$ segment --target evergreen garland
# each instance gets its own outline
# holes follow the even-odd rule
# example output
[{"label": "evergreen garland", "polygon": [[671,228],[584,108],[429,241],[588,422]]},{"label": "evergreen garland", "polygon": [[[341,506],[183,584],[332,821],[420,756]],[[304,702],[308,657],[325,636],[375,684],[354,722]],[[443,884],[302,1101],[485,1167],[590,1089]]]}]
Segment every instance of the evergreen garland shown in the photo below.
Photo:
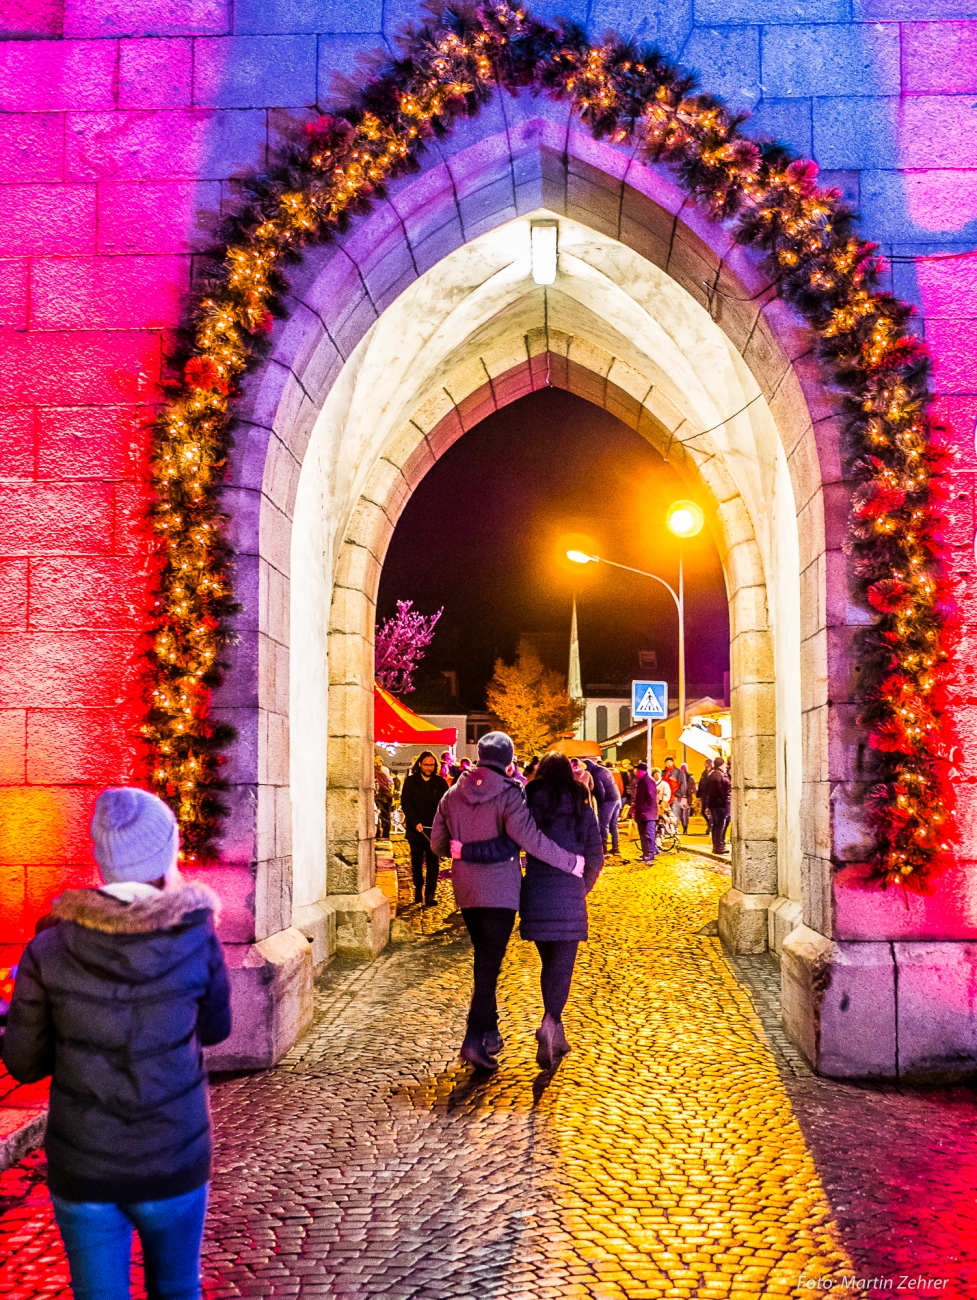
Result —
[{"label": "evergreen garland", "polygon": [[546,25],[516,6],[504,3],[479,8],[449,6],[406,35],[399,56],[383,62],[345,109],[320,117],[247,186],[246,200],[224,226],[215,276],[194,301],[181,372],[154,427],[152,524],[161,541],[161,565],[149,660],[152,692],[143,731],[151,752],[150,780],[180,819],[186,855],[211,858],[222,819],[220,759],[234,733],[210,719],[211,693],[221,680],[228,619],[236,610],[220,495],[230,444],[233,403],[243,375],[261,358],[286,286],[286,269],[307,246],[328,241],[384,195],[388,182],[413,170],[427,140],[448,134],[456,118],[476,115],[498,86],[567,100],[596,137],[635,144],[645,162],[667,164],[703,210],[759,254],[779,293],[816,333],[825,383],[837,393],[845,426],[847,473],[857,483],[847,546],[874,622],[859,633],[861,719],[875,758],[869,807],[877,845],[872,865],[876,880],[919,888],[948,860],[952,842],[952,793],[947,762],[951,738],[946,711],[947,658],[955,617],[948,593],[941,516],[948,451],[928,412],[929,358],[910,328],[911,308],[880,288],[875,248],[854,234],[853,216],[836,191],[817,187],[817,164],[796,158],[780,145],[746,139],[736,116],[655,50],[612,37],[594,46],[577,24]]}]

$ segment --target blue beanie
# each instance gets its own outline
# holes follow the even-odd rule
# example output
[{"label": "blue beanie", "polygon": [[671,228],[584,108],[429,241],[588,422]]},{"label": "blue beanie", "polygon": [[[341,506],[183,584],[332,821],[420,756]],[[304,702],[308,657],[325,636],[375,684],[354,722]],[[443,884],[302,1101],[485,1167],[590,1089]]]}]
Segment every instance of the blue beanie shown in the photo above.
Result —
[{"label": "blue beanie", "polygon": [[506,769],[513,760],[514,756],[514,745],[512,740],[506,733],[499,731],[494,731],[486,734],[478,740],[478,762]]},{"label": "blue beanie", "polygon": [[127,881],[148,883],[163,877],[173,865],[179,841],[176,818],[168,805],[155,795],[135,787],[109,788],[98,797],[90,827],[95,856],[106,884]]}]

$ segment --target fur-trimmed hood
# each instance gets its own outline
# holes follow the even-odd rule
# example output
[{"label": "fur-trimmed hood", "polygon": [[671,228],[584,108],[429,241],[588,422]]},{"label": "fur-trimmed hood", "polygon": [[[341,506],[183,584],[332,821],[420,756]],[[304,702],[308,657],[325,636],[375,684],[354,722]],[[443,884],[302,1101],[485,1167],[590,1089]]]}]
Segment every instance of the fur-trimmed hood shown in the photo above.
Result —
[{"label": "fur-trimmed hood", "polygon": [[217,896],[207,887],[193,881],[176,890],[161,892],[151,897],[127,902],[95,889],[66,891],[53,905],[51,917],[53,928],[62,933],[65,950],[85,969],[103,979],[134,985],[165,978],[195,961],[196,955],[213,941]]},{"label": "fur-trimmed hood", "polygon": [[73,922],[86,928],[108,934],[145,934],[172,929],[188,923],[191,917],[203,911],[219,914],[220,900],[210,888],[198,882],[193,882],[171,891],[160,891],[153,897],[126,902],[95,889],[69,890],[54,901],[51,912],[51,920]]}]

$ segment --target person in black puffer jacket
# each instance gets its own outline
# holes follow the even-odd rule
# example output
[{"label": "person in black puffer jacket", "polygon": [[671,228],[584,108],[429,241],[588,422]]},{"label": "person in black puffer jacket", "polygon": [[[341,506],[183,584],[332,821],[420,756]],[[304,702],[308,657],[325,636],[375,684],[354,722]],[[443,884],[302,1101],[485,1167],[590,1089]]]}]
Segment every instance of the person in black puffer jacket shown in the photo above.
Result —
[{"label": "person in black puffer jacket", "polygon": [[98,798],[90,830],[105,886],[63,893],[21,959],[3,1043],[4,1064],[17,1080],[31,1082],[52,1074],[50,1112],[45,1143],[54,1213],[65,1242],[75,1300],[127,1294],[132,1231],[140,1232],[149,1296],[193,1300],[200,1296],[199,1257],[211,1164],[211,1129],[202,1046],[223,1041],[231,1030],[228,977],[214,926],[217,897],[202,884],[185,884],[177,868],[178,830],[172,811],[155,796],[139,789],[112,789]]},{"label": "person in black puffer jacket", "polygon": [[435,905],[439,876],[439,860],[431,845],[432,826],[441,800],[449,789],[448,782],[438,774],[438,761],[431,751],[425,750],[417,758],[404,782],[401,794],[401,808],[404,816],[405,832],[410,850],[415,904]]},{"label": "person in black puffer jacket", "polygon": [[562,848],[584,857],[584,876],[579,879],[555,869],[528,853],[520,898],[520,937],[535,942],[542,960],[540,980],[545,1013],[536,1035],[538,1043],[537,1062],[544,1071],[555,1068],[570,1050],[562,1024],[562,1013],[569,995],[578,943],[588,938],[588,917],[586,897],[596,882],[603,865],[604,850],[603,837],[583,786],[576,780],[569,760],[563,754],[547,754],[526,790],[528,810],[542,832]]}]

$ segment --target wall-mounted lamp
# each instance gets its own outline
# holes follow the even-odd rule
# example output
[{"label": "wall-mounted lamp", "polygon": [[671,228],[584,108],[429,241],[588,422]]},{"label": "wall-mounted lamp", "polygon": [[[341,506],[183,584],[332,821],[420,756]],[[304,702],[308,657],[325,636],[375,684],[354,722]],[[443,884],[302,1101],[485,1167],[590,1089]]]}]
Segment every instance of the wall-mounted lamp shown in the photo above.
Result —
[{"label": "wall-mounted lamp", "polygon": [[535,283],[542,285],[554,284],[556,277],[557,261],[558,224],[555,220],[531,222],[531,245],[532,277]]}]

